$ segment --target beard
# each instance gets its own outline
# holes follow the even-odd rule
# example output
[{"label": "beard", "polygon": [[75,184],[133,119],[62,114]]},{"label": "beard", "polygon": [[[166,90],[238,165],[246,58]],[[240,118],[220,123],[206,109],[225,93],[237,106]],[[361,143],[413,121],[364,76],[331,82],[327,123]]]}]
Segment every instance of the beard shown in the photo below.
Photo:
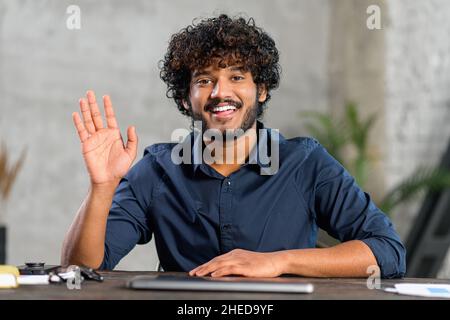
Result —
[{"label": "beard", "polygon": [[[222,130],[223,139],[228,137],[226,136],[232,135],[236,135],[237,132],[242,132],[244,133],[253,126],[258,116],[259,103],[257,97],[252,106],[248,108],[239,127],[239,128],[230,129],[226,129]],[[189,102],[189,106],[192,116],[192,130],[194,127],[194,121],[201,121],[202,127],[202,134],[204,134],[206,130],[211,129],[202,113],[198,113],[194,112]],[[208,109],[222,102],[233,102],[234,105],[238,107],[238,110],[241,109],[242,105],[238,103],[231,101],[227,100],[223,101],[218,100],[214,102],[207,105],[204,109]]]}]

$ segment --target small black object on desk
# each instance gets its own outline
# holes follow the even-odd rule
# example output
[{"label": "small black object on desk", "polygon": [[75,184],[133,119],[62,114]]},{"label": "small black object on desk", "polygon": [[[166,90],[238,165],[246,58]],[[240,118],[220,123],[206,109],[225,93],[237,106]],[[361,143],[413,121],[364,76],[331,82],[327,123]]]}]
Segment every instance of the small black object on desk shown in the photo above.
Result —
[{"label": "small black object on desk", "polygon": [[50,273],[53,272],[61,266],[55,265],[47,265],[46,266],[44,262],[26,262],[25,265],[18,266],[19,272],[22,275],[45,275]]},{"label": "small black object on desk", "polygon": [[104,280],[103,276],[102,276],[96,272],[96,271],[91,268],[90,268],[82,266],[78,268],[80,268],[81,275],[88,280],[92,280],[96,281],[101,282]]},{"label": "small black object on desk", "polygon": [[[26,262],[25,265],[18,266],[19,272],[22,275],[44,275],[53,274],[58,275],[59,273],[67,271],[59,265],[47,265],[43,262]],[[100,282],[104,281],[103,277],[91,268],[83,266],[75,266],[79,268],[82,277],[87,280],[92,280]]]}]

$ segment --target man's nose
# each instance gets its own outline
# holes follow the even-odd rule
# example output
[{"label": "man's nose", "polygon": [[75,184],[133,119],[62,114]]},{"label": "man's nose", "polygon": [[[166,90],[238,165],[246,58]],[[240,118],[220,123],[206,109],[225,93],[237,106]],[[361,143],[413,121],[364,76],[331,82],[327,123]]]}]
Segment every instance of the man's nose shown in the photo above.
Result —
[{"label": "man's nose", "polygon": [[211,99],[220,99],[222,100],[226,98],[231,98],[232,96],[231,87],[228,81],[224,79],[218,79],[211,93]]}]

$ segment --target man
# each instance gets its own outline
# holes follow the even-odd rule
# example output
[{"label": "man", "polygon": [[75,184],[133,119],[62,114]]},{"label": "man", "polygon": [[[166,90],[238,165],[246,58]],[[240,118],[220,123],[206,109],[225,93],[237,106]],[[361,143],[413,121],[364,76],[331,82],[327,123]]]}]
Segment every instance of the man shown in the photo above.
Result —
[{"label": "man", "polygon": [[[212,276],[239,275],[251,277],[273,277],[288,274],[316,277],[368,277],[368,267],[378,266],[384,278],[401,277],[405,272],[405,250],[389,219],[374,205],[369,196],[360,189],[347,171],[314,140],[309,138],[286,139],[280,135],[278,149],[279,167],[271,174],[261,174],[263,165],[260,161],[250,161],[254,150],[265,149],[269,140],[261,139],[257,129],[266,130],[257,119],[261,117],[272,90],[278,86],[280,73],[279,56],[273,40],[251,20],[235,19],[222,15],[187,27],[172,37],[161,67],[161,77],[168,86],[168,96],[174,99],[179,110],[202,125],[202,131],[215,130],[227,138],[231,132],[237,136],[211,152],[214,161],[207,163],[173,163],[174,143],[156,144],[146,149],[143,158],[129,170],[136,156],[137,138],[135,127],[128,127],[126,146],[122,141],[109,96],[103,98],[106,121],[105,127],[93,91],[80,101],[82,119],[77,112],[72,115],[82,144],[82,153],[91,179],[91,187],[65,239],[62,254],[62,265],[77,264],[102,269],[112,269],[135,245],[149,242],[153,235],[162,267],[167,271],[185,271],[194,276]],[[331,248],[315,248],[318,226],[343,242]],[[202,151],[213,142],[203,137]],[[227,151],[245,150],[234,153],[230,160]],[[185,141],[194,140],[193,133]]]}]

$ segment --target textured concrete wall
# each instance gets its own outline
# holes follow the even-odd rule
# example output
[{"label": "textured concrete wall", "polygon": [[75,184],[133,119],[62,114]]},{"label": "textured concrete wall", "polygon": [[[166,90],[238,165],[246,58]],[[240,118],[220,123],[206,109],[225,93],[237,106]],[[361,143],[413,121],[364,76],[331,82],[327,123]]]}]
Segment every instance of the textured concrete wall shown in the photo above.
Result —
[{"label": "textured concrete wall", "polygon": [[[450,133],[450,11],[450,2],[443,0],[389,1],[389,23],[387,28],[386,77],[386,100],[387,146],[386,161],[387,171],[386,178],[387,186],[391,187],[412,173],[420,165],[432,166],[437,164],[449,141]],[[407,235],[418,210],[418,205],[422,199],[395,212],[395,221],[399,231],[403,236]],[[450,277],[450,254],[447,265],[440,275]]]},{"label": "textured concrete wall", "polygon": [[[359,114],[363,120],[374,114],[378,116],[369,138],[368,150],[372,158],[368,180],[365,185],[366,191],[370,193],[375,202],[380,201],[385,189],[384,180],[384,165],[383,156],[386,144],[385,133],[384,99],[385,95],[385,31],[381,22],[381,29],[367,29],[367,8],[371,5],[376,5],[380,8],[380,12],[387,12],[385,0],[342,0],[338,1],[331,1],[330,30],[330,45],[328,71],[329,69],[329,111],[337,118],[341,118],[347,103],[351,102],[356,104]],[[352,151],[346,154],[351,155]]]},{"label": "textured concrete wall", "polygon": [[[387,86],[386,105],[388,148],[387,157],[388,175],[387,180],[388,186],[392,186],[414,171],[419,165],[436,165],[447,145],[450,131],[450,22],[448,18],[450,14],[450,1],[440,1],[394,1],[389,4],[389,24],[387,30],[387,41],[386,82]],[[398,213],[399,218],[398,222],[403,234],[407,233],[409,222],[413,217],[413,211],[405,210]]]},{"label": "textured concrete wall", "polygon": [[[441,155],[450,134],[450,21],[450,3],[445,0],[420,1],[400,0],[387,2],[387,10],[382,11],[383,27],[381,41],[377,34],[364,40],[364,5],[348,6],[353,0],[207,1],[90,1],[0,0],[0,139],[7,141],[13,157],[17,157],[22,149],[27,148],[27,160],[14,189],[5,215],[0,211],[0,216],[9,226],[9,263],[19,264],[27,260],[41,260],[51,263],[58,263],[62,240],[86,192],[88,180],[79,150],[79,142],[72,125],[70,114],[77,109],[77,99],[88,89],[94,89],[99,94],[111,93],[122,129],[131,124],[136,125],[140,141],[140,155],[146,145],[169,140],[172,129],[188,126],[187,120],[178,114],[172,102],[166,99],[164,84],[159,80],[157,62],[164,54],[170,35],[190,23],[194,17],[206,17],[213,13],[225,12],[233,14],[243,12],[252,17],[274,37],[281,52],[283,71],[281,86],[274,94],[265,120],[268,125],[278,128],[289,137],[304,133],[297,115],[300,110],[327,110],[347,98],[361,99],[362,112],[368,114],[384,103],[384,126],[377,128],[377,137],[383,136],[386,174],[379,178],[390,188],[422,163],[436,163]],[[152,244],[138,247],[118,266],[122,269],[153,269],[157,261]],[[396,211],[394,220],[402,236],[406,236],[417,210],[415,205]],[[66,7],[75,3],[81,7],[81,30],[71,31],[66,28]],[[347,29],[345,14],[349,21],[355,17],[360,20],[362,29],[354,30],[358,23]],[[335,21],[343,15],[341,29],[336,29]],[[380,84],[380,77],[385,72],[385,89]],[[441,274],[448,276],[450,261]],[[358,41],[347,30],[353,30]],[[349,69],[353,63],[362,65]],[[377,89],[369,91],[374,82]],[[339,57],[347,59],[340,64]]]},{"label": "textured concrete wall", "polygon": [[[9,201],[6,219],[9,229],[9,264],[20,264],[27,260],[41,260],[50,263],[58,263],[62,240],[87,190],[88,179],[81,158],[78,139],[72,125],[70,113],[78,109],[77,100],[88,89],[95,89],[98,95],[110,93],[122,129],[131,124],[136,125],[140,141],[140,156],[145,146],[157,142],[168,141],[172,130],[179,127],[187,127],[188,123],[165,96],[165,88],[158,75],[157,62],[164,54],[170,35],[188,24],[196,17],[206,17],[214,13],[225,12],[233,14],[242,12],[252,17],[273,36],[279,46],[283,68],[282,82],[278,92],[274,93],[266,119],[268,125],[279,128],[288,136],[299,135],[298,111],[303,108],[325,110],[327,103],[327,83],[326,79],[329,1],[186,1],[182,0],[170,1],[28,1],[0,0],[0,139],[6,140],[15,158],[24,147],[28,152],[28,157]],[[138,247],[117,267],[123,269],[153,269],[157,261],[151,244]],[[75,3],[81,7],[81,30],[71,31],[66,28],[66,7]]]}]

